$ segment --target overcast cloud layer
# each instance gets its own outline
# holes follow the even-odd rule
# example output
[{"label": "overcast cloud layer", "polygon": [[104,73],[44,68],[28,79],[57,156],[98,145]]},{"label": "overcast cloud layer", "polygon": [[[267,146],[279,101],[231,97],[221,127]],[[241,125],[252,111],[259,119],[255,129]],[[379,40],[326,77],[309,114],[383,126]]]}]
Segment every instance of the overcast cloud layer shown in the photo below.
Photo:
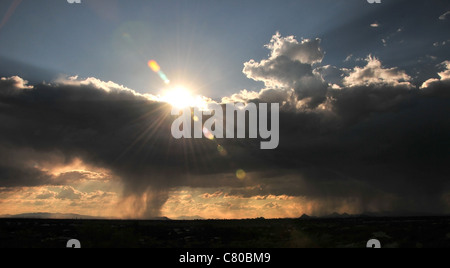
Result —
[{"label": "overcast cloud layer", "polygon": [[[47,84],[28,85],[21,77],[1,78],[0,86],[0,189],[49,185],[67,185],[69,178],[49,173],[43,166],[53,163],[64,165],[79,159],[91,166],[107,170],[124,185],[124,196],[131,199],[140,217],[148,218],[160,215],[160,210],[167,200],[169,191],[178,187],[230,189],[229,196],[251,197],[272,195],[310,198],[319,204],[312,213],[320,215],[331,212],[343,204],[351,204],[351,211],[374,211],[445,213],[450,209],[449,161],[450,111],[450,61],[443,62],[440,66],[442,71],[422,85],[414,85],[410,75],[394,66],[383,66],[382,60],[368,54],[364,65],[350,69],[320,65],[325,55],[319,39],[298,39],[275,34],[267,47],[270,52],[268,57],[260,61],[251,60],[244,64],[244,74],[251,79],[264,82],[265,87],[259,92],[245,91],[223,99],[224,102],[277,102],[282,104],[279,149],[271,151],[259,151],[259,141],[239,140],[176,140],[171,137],[170,128],[173,118],[168,105],[155,101],[153,96],[142,95],[111,82],[106,83],[94,78],[85,79],[67,78]],[[237,169],[244,169],[248,175],[245,180],[238,180],[235,175]],[[220,144],[228,153],[223,155],[217,149]]]}]

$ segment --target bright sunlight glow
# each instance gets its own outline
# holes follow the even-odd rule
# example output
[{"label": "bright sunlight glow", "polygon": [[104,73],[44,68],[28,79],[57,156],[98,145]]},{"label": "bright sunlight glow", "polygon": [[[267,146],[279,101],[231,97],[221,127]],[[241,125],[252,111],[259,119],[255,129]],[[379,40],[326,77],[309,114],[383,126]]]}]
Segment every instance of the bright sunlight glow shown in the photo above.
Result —
[{"label": "bright sunlight glow", "polygon": [[181,109],[189,107],[197,107],[201,109],[207,109],[208,102],[205,97],[199,96],[194,96],[187,88],[180,86],[170,89],[166,90],[161,96],[160,100],[169,104],[176,108],[180,108]]}]

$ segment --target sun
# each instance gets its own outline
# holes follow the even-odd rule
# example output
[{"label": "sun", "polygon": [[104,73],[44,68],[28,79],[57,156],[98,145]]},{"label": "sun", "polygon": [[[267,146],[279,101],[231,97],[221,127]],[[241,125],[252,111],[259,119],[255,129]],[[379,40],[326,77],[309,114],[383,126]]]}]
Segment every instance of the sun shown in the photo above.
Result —
[{"label": "sun", "polygon": [[160,99],[163,102],[169,103],[172,107],[181,109],[191,107],[195,107],[203,109],[207,107],[208,104],[206,98],[202,96],[194,96],[189,89],[183,86],[177,86],[170,89],[165,90],[162,95]]}]

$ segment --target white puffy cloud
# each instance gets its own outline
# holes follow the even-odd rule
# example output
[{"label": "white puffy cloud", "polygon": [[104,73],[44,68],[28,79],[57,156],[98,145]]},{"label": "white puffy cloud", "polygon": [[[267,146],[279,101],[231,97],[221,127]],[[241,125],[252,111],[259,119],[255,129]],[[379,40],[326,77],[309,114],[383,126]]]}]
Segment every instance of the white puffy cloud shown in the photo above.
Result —
[{"label": "white puffy cloud", "polygon": [[249,91],[244,89],[239,93],[234,94],[231,96],[222,98],[222,103],[246,103],[251,100],[258,99],[260,95],[260,93],[253,91]]},{"label": "white puffy cloud", "polygon": [[240,93],[234,94],[231,96],[222,98],[222,103],[247,103],[253,100],[258,100],[262,102],[269,103],[278,103],[285,104],[291,100],[295,101],[295,94],[293,90],[282,89],[278,88],[266,88],[259,92],[243,90]]},{"label": "white puffy cloud", "polygon": [[261,81],[265,83],[266,87],[281,88],[285,88],[294,87],[300,84],[303,77],[312,76],[312,68],[310,64],[299,62],[301,61],[294,60],[284,55],[281,55],[277,57],[268,59],[258,62],[251,60],[244,64],[244,73],[247,77],[257,81]]},{"label": "white puffy cloud", "polygon": [[114,94],[122,98],[128,95],[128,97],[143,97],[149,100],[154,101],[160,101],[158,97],[150,94],[140,94],[135,91],[124,86],[111,81],[106,82],[99,79],[93,77],[89,77],[85,79],[81,79],[77,76],[70,77],[61,77],[54,81],[54,86],[63,86],[68,87],[66,86],[79,87],[87,87],[102,90],[112,95]]},{"label": "white puffy cloud", "polygon": [[317,38],[313,40],[311,39],[304,39],[299,43],[294,36],[282,37],[280,33],[276,33],[272,38],[269,44],[265,46],[272,51],[270,59],[271,60],[275,59],[280,56],[285,56],[294,61],[298,61],[305,64],[311,64],[321,62],[324,56],[324,54],[320,47],[321,40]]},{"label": "white puffy cloud", "polygon": [[272,89],[265,89],[260,92],[259,100],[266,103],[278,103],[285,104],[289,102],[295,102],[296,100],[295,92],[292,90]]},{"label": "white puffy cloud", "polygon": [[380,60],[370,55],[366,58],[367,64],[365,67],[356,67],[351,71],[349,75],[344,78],[343,83],[345,86],[352,87],[361,86],[378,85],[401,86],[412,88],[413,86],[410,82],[411,78],[406,72],[397,68],[384,68]]},{"label": "white puffy cloud", "polygon": [[[265,86],[259,93],[245,91],[223,99],[227,102],[234,101],[246,101],[257,98],[264,102],[280,102],[286,108],[294,107],[299,110],[306,109],[314,109],[325,102],[330,89],[340,89],[346,87],[374,86],[378,87],[383,86],[413,88],[412,79],[406,72],[395,67],[391,68],[384,67],[379,59],[370,55],[365,60],[367,64],[363,67],[356,67],[352,69],[340,68],[330,65],[324,66],[316,66],[323,60],[324,54],[320,47],[320,39],[297,41],[294,36],[283,37],[277,32],[266,47],[270,50],[268,58],[260,61],[251,60],[245,63],[243,72],[248,78],[258,81],[264,82]],[[346,60],[350,60],[353,56],[349,56]],[[396,33],[401,32],[400,28]]]},{"label": "white puffy cloud", "polygon": [[2,95],[14,95],[19,93],[23,90],[32,89],[33,87],[28,85],[28,81],[25,80],[20,77],[16,76],[13,76],[8,78],[4,77],[0,78],[0,86],[2,87],[2,91],[0,91],[1,96]]},{"label": "white puffy cloud", "polygon": [[321,62],[324,56],[324,54],[320,47],[320,39],[304,39],[300,42],[293,36],[283,37],[277,32],[266,46],[270,51],[269,57],[259,62],[252,60],[244,64],[244,74],[251,79],[264,82],[266,88],[260,92],[260,99],[268,102],[272,101],[289,104],[297,108],[300,102],[302,107],[309,108],[313,108],[320,104],[324,100],[328,86],[319,74],[313,71],[313,65]]},{"label": "white puffy cloud", "polygon": [[441,82],[444,83],[449,83],[450,85],[450,61],[445,61],[440,65],[446,68],[445,69],[445,70],[437,74],[440,76],[440,79],[434,78],[430,79],[423,83],[423,84],[421,87],[421,89],[425,89],[437,84]]}]

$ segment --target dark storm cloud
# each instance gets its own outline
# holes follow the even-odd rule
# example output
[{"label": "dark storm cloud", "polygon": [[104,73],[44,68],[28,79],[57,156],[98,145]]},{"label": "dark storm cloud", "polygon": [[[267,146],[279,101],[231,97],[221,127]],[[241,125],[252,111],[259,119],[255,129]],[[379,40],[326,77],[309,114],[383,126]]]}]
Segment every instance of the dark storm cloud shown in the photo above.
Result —
[{"label": "dark storm cloud", "polygon": [[[39,186],[45,184],[50,183],[51,179],[51,176],[33,168],[15,167],[5,166],[3,163],[0,167],[0,177],[2,178],[1,183],[2,187],[30,186]],[[4,157],[2,154],[2,158]]]},{"label": "dark storm cloud", "polygon": [[[316,119],[300,120],[296,122],[306,122],[306,125],[289,130],[298,142],[281,136],[282,146],[304,162],[298,162],[300,169],[310,186],[304,188],[313,191],[306,194],[318,194],[324,196],[351,195],[378,198],[377,192],[393,194],[404,202],[403,209],[430,211],[442,209],[441,197],[448,189],[448,169],[445,164],[449,159],[449,143],[447,138],[450,133],[450,121],[446,116],[450,111],[449,100],[439,95],[425,96],[424,92],[409,91],[404,88],[365,86],[332,92],[331,114],[323,114]],[[422,202],[426,199],[431,202]]]},{"label": "dark storm cloud", "polygon": [[[0,187],[31,186],[54,184],[64,184],[64,174],[57,179],[41,169],[38,164],[50,155],[62,155],[68,165],[74,158],[80,158],[86,163],[111,170],[117,176],[122,178],[128,194],[144,194],[150,186],[156,192],[173,183],[164,181],[174,167],[184,168],[183,155],[169,148],[170,120],[167,106],[152,102],[142,96],[113,84],[103,83],[97,80],[86,80],[84,84],[71,80],[50,85],[42,84],[30,88],[19,76],[0,80],[0,119],[1,123],[0,140],[0,157],[2,161],[0,172]],[[151,213],[155,210],[149,208]]]},{"label": "dark storm cloud", "polygon": [[[314,109],[292,111],[291,106],[303,107],[303,95],[293,95],[284,101],[284,111],[281,115],[280,146],[277,151],[268,156],[271,166],[276,168],[276,174],[258,174],[253,184],[258,186],[249,191],[248,188],[234,189],[235,194],[247,196],[270,194],[284,194],[296,196],[304,196],[336,202],[351,198],[358,200],[358,210],[385,210],[427,212],[437,213],[449,211],[449,205],[443,198],[450,189],[448,181],[449,170],[446,165],[450,157],[448,137],[450,133],[449,105],[450,79],[450,63],[444,62],[441,66],[445,70],[439,73],[440,79],[429,79],[421,88],[411,83],[412,78],[405,72],[395,67],[385,67],[378,58],[370,56],[366,60],[366,66],[340,70],[333,66],[318,67],[314,70],[325,78],[329,74],[334,80],[329,82],[340,87],[327,87],[326,100]],[[267,75],[258,79],[267,83],[281,79],[273,76],[279,71],[274,66]],[[290,92],[292,84],[286,81],[284,91]],[[287,76],[281,75],[282,80]],[[244,73],[249,74],[245,68]]]},{"label": "dark storm cloud", "polygon": [[[176,140],[172,138],[170,129],[174,118],[170,114],[171,109],[169,105],[153,101],[146,97],[111,82],[107,83],[91,78],[82,81],[74,78],[67,79],[50,84],[39,84],[31,87],[21,77],[12,77],[0,79],[0,169],[0,187],[15,187],[49,185],[64,185],[77,178],[85,178],[80,174],[72,175],[63,174],[56,176],[48,173],[40,166],[44,164],[69,165],[77,158],[90,165],[109,170],[123,181],[125,189],[125,195],[136,196],[138,200],[144,200],[145,204],[134,204],[142,207],[144,217],[154,217],[167,199],[167,191],[173,187],[189,185],[203,186],[209,184],[216,186],[223,184],[234,185],[235,177],[226,176],[216,180],[217,174],[224,174],[239,167],[236,163],[243,162],[249,156],[246,152],[253,144],[237,143],[235,150],[231,150],[226,158],[221,156],[217,149],[218,144],[205,140]],[[259,160],[255,158],[251,165],[256,167]]]},{"label": "dark storm cloud", "polygon": [[[245,73],[251,78],[265,82],[267,87],[259,93],[248,93],[234,98],[248,100],[250,96],[255,102],[271,100],[283,104],[280,116],[280,145],[278,149],[265,151],[259,150],[259,140],[174,140],[171,136],[170,127],[173,120],[168,105],[152,101],[145,96],[110,82],[106,83],[92,78],[84,80],[68,79],[50,84],[30,86],[19,77],[2,78],[0,84],[0,188],[57,184],[62,186],[66,183],[64,175],[56,178],[39,167],[41,162],[71,163],[76,157],[91,165],[109,170],[125,184],[125,194],[144,201],[143,217],[156,216],[167,199],[170,188],[185,186],[202,188],[227,187],[231,189],[230,194],[249,197],[271,194],[308,197],[318,201],[317,213],[324,213],[336,208],[338,203],[344,200],[356,200],[357,211],[382,210],[444,213],[449,207],[442,199],[450,190],[448,181],[449,141],[450,130],[449,69],[447,63],[443,63],[439,79],[430,79],[420,89],[410,83],[410,76],[395,67],[384,67],[379,59],[368,57],[366,66],[343,71],[337,76],[343,79],[334,81],[340,88],[331,87],[314,66],[319,64],[323,57],[318,41],[305,40],[301,42],[275,35],[272,42],[271,57],[258,63],[253,61],[246,65]],[[245,180],[237,180],[235,174],[239,168],[248,172]],[[226,156],[217,150],[218,143],[227,150]],[[339,67],[326,67],[338,74]],[[292,67],[291,73],[283,71]]]}]

